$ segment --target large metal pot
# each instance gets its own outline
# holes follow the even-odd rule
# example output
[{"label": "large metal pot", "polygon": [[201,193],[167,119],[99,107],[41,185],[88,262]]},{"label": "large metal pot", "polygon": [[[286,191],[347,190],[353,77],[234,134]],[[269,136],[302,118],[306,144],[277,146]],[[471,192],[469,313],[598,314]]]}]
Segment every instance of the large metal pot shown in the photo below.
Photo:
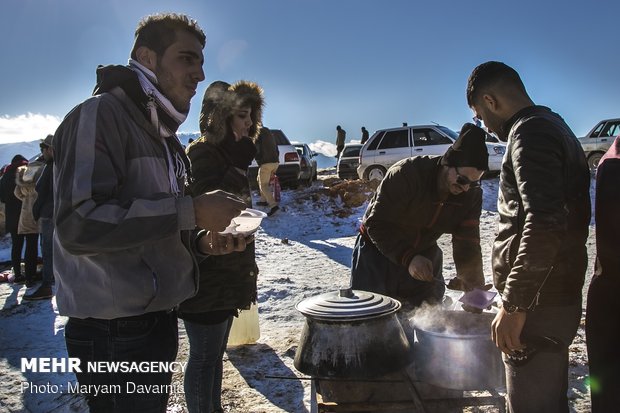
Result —
[{"label": "large metal pot", "polygon": [[360,378],[377,377],[403,368],[412,362],[412,353],[410,344],[396,315],[401,306],[400,302],[389,297],[374,293],[358,290],[345,289],[316,296],[298,303],[296,307],[306,318],[299,345],[295,355],[294,364],[298,371],[317,377]]},{"label": "large metal pot", "polygon": [[424,316],[416,314],[413,321],[417,342],[415,346],[414,362],[415,370],[419,380],[440,387],[458,390],[474,390],[495,389],[504,385],[505,379],[504,367],[499,349],[493,343],[491,337],[491,323],[495,314],[485,313],[477,314],[460,311],[444,311],[437,309],[433,314],[432,320]]}]

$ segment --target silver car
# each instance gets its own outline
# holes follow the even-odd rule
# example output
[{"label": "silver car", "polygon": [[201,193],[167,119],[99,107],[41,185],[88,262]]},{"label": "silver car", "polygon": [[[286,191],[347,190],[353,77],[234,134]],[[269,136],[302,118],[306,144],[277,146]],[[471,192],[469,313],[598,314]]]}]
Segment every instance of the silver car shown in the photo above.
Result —
[{"label": "silver car", "polygon": [[585,137],[578,138],[587,158],[589,166],[592,171],[595,171],[601,158],[609,148],[613,142],[616,136],[620,135],[620,118],[601,120]]},{"label": "silver car", "polygon": [[[437,125],[418,125],[377,130],[364,145],[360,152],[360,163],[357,169],[358,175],[362,178],[369,180],[377,179],[382,180],[388,168],[400,160],[410,157],[427,155],[432,156],[441,156],[458,139],[458,134],[445,126]],[[500,170],[505,148],[504,144],[487,142],[489,173],[493,175],[497,174]]]}]

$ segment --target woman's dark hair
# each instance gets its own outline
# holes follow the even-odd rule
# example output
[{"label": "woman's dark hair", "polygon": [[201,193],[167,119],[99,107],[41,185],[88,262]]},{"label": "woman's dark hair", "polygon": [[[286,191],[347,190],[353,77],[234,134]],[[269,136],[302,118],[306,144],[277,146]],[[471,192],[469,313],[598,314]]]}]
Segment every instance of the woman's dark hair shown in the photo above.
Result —
[{"label": "woman's dark hair", "polygon": [[18,154],[14,156],[11,161],[11,164],[19,162],[27,161],[27,159],[23,156],[19,154]]}]

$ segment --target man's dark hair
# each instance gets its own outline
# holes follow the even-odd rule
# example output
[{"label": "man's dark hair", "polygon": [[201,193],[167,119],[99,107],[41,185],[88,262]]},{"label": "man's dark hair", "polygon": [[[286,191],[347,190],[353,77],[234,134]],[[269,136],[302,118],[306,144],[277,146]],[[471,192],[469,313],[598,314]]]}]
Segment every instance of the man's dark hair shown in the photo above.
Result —
[{"label": "man's dark hair", "polygon": [[206,45],[206,36],[195,20],[186,15],[173,13],[159,13],[144,17],[138,24],[135,33],[135,39],[131,54],[132,59],[136,59],[136,52],[139,47],[144,46],[154,51],[158,57],[162,56],[167,48],[176,41],[176,31],[183,30],[194,35],[200,42],[203,47]]},{"label": "man's dark hair", "polygon": [[485,93],[497,86],[504,88],[508,87],[519,91],[528,96],[525,87],[518,73],[511,67],[501,62],[493,61],[489,61],[478,66],[473,70],[468,80],[466,94],[467,98],[467,102],[470,107]]}]

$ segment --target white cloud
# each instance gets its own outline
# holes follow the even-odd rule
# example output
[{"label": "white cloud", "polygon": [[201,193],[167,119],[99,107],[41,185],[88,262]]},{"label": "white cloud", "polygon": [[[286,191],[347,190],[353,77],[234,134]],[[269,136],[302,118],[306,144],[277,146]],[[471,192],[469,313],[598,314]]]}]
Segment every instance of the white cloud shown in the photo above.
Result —
[{"label": "white cloud", "polygon": [[337,149],[335,144],[327,142],[320,140],[318,140],[309,144],[310,149],[316,153],[320,153],[326,156],[331,157],[335,156],[337,152]]},{"label": "white cloud", "polygon": [[49,134],[53,134],[61,122],[61,118],[51,115],[27,113],[13,117],[6,115],[0,115],[0,144],[16,142],[23,142],[43,139]]}]

